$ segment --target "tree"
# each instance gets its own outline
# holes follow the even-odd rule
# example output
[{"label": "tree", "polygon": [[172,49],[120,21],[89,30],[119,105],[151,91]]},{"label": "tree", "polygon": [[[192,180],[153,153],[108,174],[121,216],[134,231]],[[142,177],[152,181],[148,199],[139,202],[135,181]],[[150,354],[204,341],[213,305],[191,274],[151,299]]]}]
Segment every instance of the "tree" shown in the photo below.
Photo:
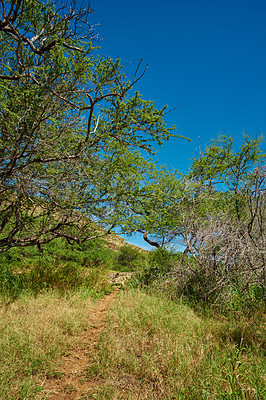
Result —
[{"label": "tree", "polygon": [[177,275],[182,276],[183,288],[185,292],[188,287],[204,301],[224,303],[222,301],[228,301],[233,290],[240,290],[248,299],[252,286],[257,288],[262,292],[262,296],[266,301],[266,265],[265,206],[266,178],[264,161],[266,156],[262,152],[263,136],[253,139],[244,133],[242,144],[238,148],[234,137],[221,136],[210,145],[200,157],[193,160],[190,172],[184,181],[184,190],[182,200],[177,198],[169,212],[176,217],[171,219],[176,225],[175,230],[177,237],[181,238],[183,243],[186,247],[185,253],[191,255],[193,262],[185,265],[177,270]]},{"label": "tree", "polygon": [[[208,147],[203,155],[199,159],[195,159],[192,165],[190,177],[205,184],[213,192],[216,197],[223,198],[223,206],[221,210],[217,204],[214,204],[214,209],[218,210],[215,216],[216,221],[219,221],[218,235],[217,240],[212,239],[213,242],[221,241],[222,233],[221,222],[225,217],[227,228],[227,253],[230,247],[230,253],[234,260],[233,263],[239,264],[241,262],[248,264],[255,275],[257,270],[264,271],[261,275],[265,275],[265,188],[265,167],[263,163],[265,156],[262,152],[261,147],[263,140],[262,136],[257,139],[253,139],[244,134],[243,141],[239,149],[235,149],[235,142],[233,137],[220,136],[212,145]],[[218,253],[221,257],[223,247],[220,244]],[[214,215],[213,211],[209,215]],[[264,277],[264,286],[266,282]],[[214,250],[211,251],[216,254]]]},{"label": "tree", "polygon": [[[140,72],[141,62],[137,67],[132,81],[128,81],[124,68],[119,61],[97,56],[96,36],[88,21],[90,10],[79,8],[72,1],[69,7],[63,5],[57,8],[51,1],[42,2],[35,0],[9,0],[0,2],[0,63],[1,67],[0,82],[0,212],[0,252],[15,246],[41,245],[57,237],[65,237],[69,242],[85,241],[106,233],[100,226],[110,230],[119,222],[116,194],[124,181],[117,178],[129,170],[133,172],[134,166],[130,167],[131,154],[140,152],[151,154],[155,145],[160,145],[173,135],[173,128],[169,129],[164,121],[165,107],[158,111],[152,102],[143,100],[139,93],[131,90],[146,71]],[[132,197],[132,193],[127,193],[127,197]]]},{"label": "tree", "polygon": [[[144,181],[142,176],[135,175],[134,181],[143,180],[137,185],[139,189],[134,198],[126,199],[123,209],[128,209],[125,225],[129,231],[140,231],[146,235],[149,231],[149,242],[157,247],[174,242],[184,245],[183,262],[178,262],[175,272],[175,278],[184,293],[195,296],[202,301],[220,304],[229,300],[233,290],[241,290],[248,299],[252,287],[256,287],[266,299],[266,266],[265,205],[266,179],[264,161],[262,150],[263,136],[253,140],[245,134],[239,147],[233,137],[221,136],[210,145],[200,157],[194,159],[189,173],[183,176],[160,169],[152,169]],[[125,187],[132,187],[133,183],[130,179],[125,179]]]}]

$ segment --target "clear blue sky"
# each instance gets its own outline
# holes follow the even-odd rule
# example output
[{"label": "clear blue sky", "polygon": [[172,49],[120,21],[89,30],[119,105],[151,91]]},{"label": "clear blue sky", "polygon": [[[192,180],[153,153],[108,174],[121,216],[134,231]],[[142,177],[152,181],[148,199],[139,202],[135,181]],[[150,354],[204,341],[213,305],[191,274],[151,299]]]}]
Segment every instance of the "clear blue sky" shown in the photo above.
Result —
[{"label": "clear blue sky", "polygon": [[121,59],[131,73],[142,58],[149,67],[147,72],[137,87],[145,99],[154,100],[157,108],[167,104],[170,109],[186,103],[185,106],[168,115],[169,124],[176,124],[178,133],[192,139],[191,143],[178,139],[174,139],[164,145],[157,155],[159,162],[167,165],[170,169],[176,168],[183,172],[187,171],[191,159],[197,152],[200,139],[202,150],[208,142],[220,133],[240,135],[245,130],[248,134],[257,136],[266,130],[266,0],[166,0],[162,1],[152,0],[91,0],[91,6],[94,11],[90,23],[100,24],[97,28],[101,41],[102,54]]}]

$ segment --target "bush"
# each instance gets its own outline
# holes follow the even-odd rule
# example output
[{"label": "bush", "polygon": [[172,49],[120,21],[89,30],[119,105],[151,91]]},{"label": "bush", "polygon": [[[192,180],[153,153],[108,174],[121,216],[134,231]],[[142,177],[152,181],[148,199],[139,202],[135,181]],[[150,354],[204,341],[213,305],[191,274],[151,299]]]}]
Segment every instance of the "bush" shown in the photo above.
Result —
[{"label": "bush", "polygon": [[66,240],[62,239],[55,239],[55,240],[45,245],[44,244],[40,250],[37,246],[31,246],[23,248],[13,248],[6,252],[1,254],[0,259],[2,265],[10,266],[13,268],[23,268],[34,265],[40,265],[41,263],[57,265],[61,265],[69,262],[78,266],[93,267],[103,266],[111,269],[113,267],[116,253],[113,250],[105,247],[103,241],[95,240],[80,244],[76,243],[72,244],[68,244]]},{"label": "bush", "polygon": [[0,261],[0,296],[3,302],[8,304],[15,300],[23,292],[27,291],[28,293],[36,295],[49,290],[56,291],[62,294],[72,291],[83,289],[91,292],[92,297],[98,297],[102,294],[109,291],[110,287],[106,275],[106,269],[113,269],[116,253],[112,250],[105,247],[101,241],[92,241],[87,243],[70,245],[64,239],[57,239],[44,246],[40,249],[36,246],[31,246],[24,248],[13,248],[6,252],[1,254]]},{"label": "bush", "polygon": [[182,253],[173,253],[165,249],[160,248],[149,253],[145,268],[135,276],[131,286],[135,288],[139,286],[144,287],[151,293],[160,293],[166,298],[176,301],[181,298],[195,309],[203,311],[214,310],[215,312],[219,311],[225,315],[238,312],[244,315],[250,315],[257,309],[265,309],[264,296],[264,292],[259,284],[250,283],[249,285],[245,284],[245,280],[241,281],[239,276],[227,273],[229,268],[222,263],[218,263],[212,268],[207,262],[199,265],[192,257],[188,256],[185,263],[182,262]]},{"label": "bush", "polygon": [[264,296],[263,291],[259,285],[253,284],[246,286],[240,287],[237,279],[231,280],[232,276],[223,274],[224,280],[221,279],[221,271],[209,269],[207,264],[200,266],[195,263],[193,259],[188,258],[185,265],[173,256],[170,263],[170,270],[161,271],[160,269],[153,266],[146,269],[140,279],[141,282],[148,286],[150,292],[158,293],[162,293],[164,297],[176,301],[180,298],[198,311],[208,311],[212,310],[227,315],[234,313],[239,313],[245,315],[250,315],[258,309],[265,309]]},{"label": "bush", "polygon": [[166,275],[170,271],[172,267],[172,263],[174,255],[166,249],[162,248],[155,249],[157,250],[149,252],[148,258],[148,262],[146,266],[140,275],[139,279],[141,284],[145,285],[149,285],[155,281],[159,279],[163,279]]},{"label": "bush", "polygon": [[23,288],[23,278],[22,276],[18,274],[14,274],[10,268],[6,266],[1,266],[0,269],[0,295],[5,303],[8,303],[13,301],[18,297],[21,292]]},{"label": "bush", "polygon": [[121,271],[125,272],[137,270],[141,268],[142,267],[145,260],[145,254],[142,253],[141,254],[139,250],[133,247],[128,245],[125,245],[121,247],[119,252],[117,256],[117,261],[115,265],[115,269]]},{"label": "bush", "polygon": [[77,267],[75,264],[67,263],[63,265],[56,265],[45,263],[29,267],[26,271],[12,271],[11,268],[3,267],[0,270],[0,296],[3,302],[8,304],[14,301],[24,292],[37,296],[38,294],[50,291],[55,291],[62,295],[72,292],[83,290],[89,291],[92,297],[98,297],[105,293],[110,291],[111,287],[107,278],[106,270],[102,268],[93,268],[87,269],[83,267]]}]

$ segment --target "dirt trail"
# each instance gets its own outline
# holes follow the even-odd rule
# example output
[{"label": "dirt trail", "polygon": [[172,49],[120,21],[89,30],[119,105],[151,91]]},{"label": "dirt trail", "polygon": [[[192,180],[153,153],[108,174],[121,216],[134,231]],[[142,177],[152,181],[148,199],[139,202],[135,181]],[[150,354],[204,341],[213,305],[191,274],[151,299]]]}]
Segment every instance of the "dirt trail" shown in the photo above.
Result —
[{"label": "dirt trail", "polygon": [[93,310],[90,320],[90,328],[77,337],[79,345],[68,355],[63,358],[59,370],[62,375],[60,378],[49,378],[43,383],[44,391],[48,400],[75,400],[82,399],[82,396],[90,389],[98,385],[97,378],[93,377],[85,379],[86,369],[94,357],[95,349],[100,333],[105,326],[106,314],[118,291],[116,290],[99,301]]}]

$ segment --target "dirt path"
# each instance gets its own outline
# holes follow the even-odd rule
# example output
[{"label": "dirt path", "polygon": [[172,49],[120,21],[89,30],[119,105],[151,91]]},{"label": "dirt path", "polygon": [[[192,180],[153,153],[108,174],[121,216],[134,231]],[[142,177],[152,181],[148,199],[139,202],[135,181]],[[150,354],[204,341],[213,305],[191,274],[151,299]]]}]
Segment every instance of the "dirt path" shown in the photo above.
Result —
[{"label": "dirt path", "polygon": [[106,314],[117,293],[116,290],[99,301],[93,310],[90,320],[91,324],[90,328],[77,337],[79,345],[71,353],[63,358],[59,370],[62,375],[60,378],[48,378],[43,384],[44,390],[47,397],[44,398],[51,400],[75,400],[82,399],[82,395],[99,383],[95,377],[85,379],[86,377],[86,369],[94,357],[95,349],[100,333],[105,326]]}]

